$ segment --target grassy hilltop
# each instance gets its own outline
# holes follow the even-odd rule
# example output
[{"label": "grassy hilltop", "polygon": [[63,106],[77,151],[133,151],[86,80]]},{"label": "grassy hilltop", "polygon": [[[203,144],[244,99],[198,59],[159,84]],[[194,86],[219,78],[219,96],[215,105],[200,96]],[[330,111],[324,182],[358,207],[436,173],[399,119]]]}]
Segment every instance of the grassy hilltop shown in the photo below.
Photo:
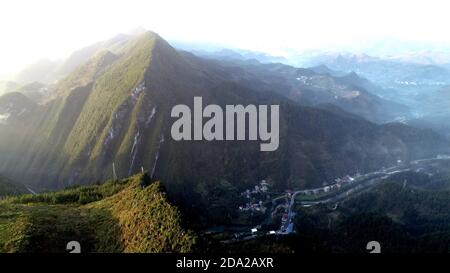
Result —
[{"label": "grassy hilltop", "polygon": [[120,181],[110,182],[100,185],[76,187],[56,192],[33,195],[24,195],[13,197],[0,201],[0,252],[65,252],[67,243],[71,241],[79,241],[83,252],[187,252],[191,251],[196,239],[193,233],[182,228],[180,214],[177,209],[168,202],[163,188],[159,182],[149,183],[148,175],[140,174]]}]

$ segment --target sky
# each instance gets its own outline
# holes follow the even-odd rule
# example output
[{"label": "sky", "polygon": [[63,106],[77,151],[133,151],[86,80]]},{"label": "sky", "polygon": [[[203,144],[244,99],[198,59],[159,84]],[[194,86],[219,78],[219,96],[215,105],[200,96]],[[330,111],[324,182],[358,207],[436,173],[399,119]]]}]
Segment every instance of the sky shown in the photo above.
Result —
[{"label": "sky", "polygon": [[55,60],[65,58],[73,51],[88,45],[131,30],[140,27],[157,32],[165,39],[177,41],[205,42],[281,55],[293,50],[297,51],[320,48],[330,49],[339,48],[355,48],[369,46],[375,41],[387,39],[435,44],[450,44],[450,21],[448,1],[430,0],[420,1],[404,0],[321,0],[297,1],[279,0],[274,1],[230,0],[223,1],[205,0],[176,1],[172,0],[155,1],[147,0],[1,0],[0,4],[0,75],[12,74],[19,69],[42,58],[49,58]]}]

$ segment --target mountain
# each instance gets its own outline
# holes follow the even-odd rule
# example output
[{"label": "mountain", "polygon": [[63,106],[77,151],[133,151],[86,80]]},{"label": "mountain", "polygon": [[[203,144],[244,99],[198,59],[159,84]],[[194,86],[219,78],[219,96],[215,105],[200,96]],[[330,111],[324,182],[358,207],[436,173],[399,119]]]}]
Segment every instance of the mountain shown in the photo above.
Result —
[{"label": "mountain", "polygon": [[209,51],[203,50],[198,48],[186,46],[177,46],[177,48],[191,52],[196,55],[201,57],[206,58],[221,60],[249,61],[264,63],[285,63],[288,61],[284,57],[274,56],[265,53],[257,52],[239,49],[226,49],[224,48],[219,50]]},{"label": "mountain", "polygon": [[309,57],[309,64],[313,66],[318,65],[325,65],[333,70],[341,71],[349,73],[354,72],[371,81],[376,83],[383,88],[383,92],[378,94],[385,98],[405,104],[422,112],[420,96],[443,86],[450,84],[450,72],[444,64],[427,64],[410,61],[406,59],[375,57],[362,54],[358,55],[346,53],[319,53]]},{"label": "mountain", "polygon": [[323,104],[332,104],[341,108],[346,111],[360,116],[370,121],[378,123],[383,123],[391,121],[402,120],[411,115],[409,110],[406,106],[382,98],[376,95],[382,93],[382,89],[353,72],[349,74],[330,70],[325,66],[308,69],[302,68],[297,68],[279,63],[275,64],[263,64],[256,62],[228,61],[220,61],[226,64],[232,69],[244,69],[247,77],[255,77],[259,79],[267,79],[264,81],[280,94],[304,105],[317,106]]},{"label": "mountain", "polygon": [[313,67],[308,68],[318,74],[327,74],[336,77],[342,77],[348,74],[345,72],[332,70],[325,65],[321,64]]},{"label": "mountain", "polygon": [[447,66],[450,62],[450,52],[437,49],[434,50],[429,47],[427,49],[417,52],[398,54],[391,56],[390,59],[403,62],[414,63],[425,65],[440,65]]},{"label": "mountain", "polygon": [[17,74],[14,80],[21,84],[27,84],[35,82],[40,82],[48,84],[54,82],[57,78],[57,71],[60,64],[58,61],[54,61],[46,59],[42,59],[36,62],[35,62],[28,66]]},{"label": "mountain", "polygon": [[[380,97],[406,105],[411,109],[411,115],[405,115],[398,120],[419,128],[432,129],[444,136],[450,137],[450,123],[448,122],[450,113],[447,109],[450,104],[450,95],[449,91],[450,81],[450,71],[445,64],[445,58],[442,59],[440,63],[436,61],[425,62],[413,61],[406,58],[389,58],[373,57],[366,55],[338,54],[339,55],[325,54],[312,58],[312,63],[317,64],[321,64],[332,69],[331,73],[335,70],[350,72],[353,74],[351,82],[355,81],[357,75],[353,71],[369,79],[369,81],[361,79],[357,80],[358,86],[362,86],[367,91]],[[380,87],[375,86],[370,82],[376,82]],[[436,55],[433,59],[437,59]]]},{"label": "mountain", "polygon": [[28,191],[24,186],[16,183],[0,175],[0,200],[2,197],[9,196],[18,195],[27,193]]},{"label": "mountain", "polygon": [[148,176],[140,174],[135,176],[118,181],[111,181],[103,184],[86,187],[76,187],[57,192],[34,195],[23,195],[0,201],[0,253],[8,252],[31,253],[37,252],[56,253],[67,253],[66,246],[68,242],[75,240],[79,242],[83,253],[99,252],[106,253],[126,252],[139,253],[179,253],[192,252],[196,237],[192,232],[183,228],[180,214],[177,208],[169,203],[164,189],[159,182],[150,183]]},{"label": "mountain", "polygon": [[18,87],[13,91],[18,92],[26,96],[35,102],[40,103],[46,100],[50,94],[50,91],[48,86],[42,83],[38,82],[34,82]]},{"label": "mountain", "polygon": [[[0,125],[0,172],[41,190],[62,188],[76,184],[103,181],[113,176],[113,168],[119,177],[125,177],[145,169],[153,179],[162,181],[175,202],[193,214],[192,222],[203,216],[218,222],[233,219],[240,191],[250,188],[264,178],[278,191],[314,187],[346,174],[370,171],[397,164],[397,160],[408,161],[414,159],[431,157],[450,151],[448,141],[429,130],[421,130],[398,124],[378,125],[339,109],[330,109],[302,103],[294,98],[310,80],[315,84],[305,91],[312,102],[315,97],[331,98],[330,93],[342,100],[355,100],[370,103],[379,101],[361,88],[356,90],[341,82],[339,78],[325,77],[312,71],[274,64],[230,65],[224,62],[201,58],[189,53],[177,51],[155,33],[147,32],[126,42],[119,51],[103,51],[90,59],[57,84],[52,99],[43,104],[37,104],[20,93],[0,97],[0,114],[9,115],[5,122]],[[193,96],[201,96],[204,104],[217,104],[223,107],[231,104],[280,105],[280,141],[278,151],[262,153],[256,141],[174,141],[171,137],[171,126],[175,119],[170,116],[171,109],[180,103],[193,107]],[[308,77],[305,84],[296,79],[302,76]],[[4,107],[11,102],[15,109]]]},{"label": "mountain", "polygon": [[339,54],[325,54],[312,57],[310,61],[311,65],[318,65],[322,64],[334,70],[348,72],[355,72],[372,81],[384,86],[396,84],[399,85],[415,84],[420,85],[439,85],[443,83],[448,83],[449,71],[439,65],[414,63],[397,59],[377,57],[370,56],[363,54],[358,55],[346,53]]},{"label": "mountain", "polygon": [[6,93],[12,92],[19,88],[20,86],[21,85],[17,83],[12,81],[0,81],[0,96]]},{"label": "mountain", "polygon": [[[31,143],[27,143],[32,136],[37,120],[43,113],[39,105],[24,95],[18,92],[11,92],[0,97],[0,141],[1,149],[0,160],[4,163],[13,158],[20,158],[19,150],[29,147]],[[24,168],[26,164],[22,163],[22,168]]]},{"label": "mountain", "polygon": [[39,82],[34,82],[27,84],[22,85],[15,82],[0,82],[0,96],[8,93],[12,93],[17,92],[22,94],[33,100],[35,102],[40,103],[46,100],[50,94],[52,87]]},{"label": "mountain", "polygon": [[[71,73],[80,66],[84,64],[94,56],[104,51],[108,51],[115,52],[120,51],[124,44],[134,37],[134,35],[120,34],[108,40],[90,45],[74,52],[66,59],[58,61],[53,61],[45,59],[40,60],[28,66],[17,74],[15,80],[22,85],[26,85],[38,82],[46,84],[52,84],[62,79]],[[0,94],[2,93],[0,88]]]},{"label": "mountain", "polygon": [[121,47],[133,37],[133,35],[120,34],[106,41],[93,44],[81,49],[76,51],[69,56],[61,65],[58,69],[58,74],[62,77],[68,75],[81,65],[82,65],[88,61],[94,56],[98,54],[103,51],[113,51],[120,50]]},{"label": "mountain", "polygon": [[449,109],[450,101],[450,86],[446,86],[444,87],[440,87],[419,96],[418,98],[421,102],[423,111],[423,113],[415,118],[409,120],[405,123],[418,128],[422,128],[431,129],[449,138],[450,136],[450,113]]},{"label": "mountain", "polygon": [[0,97],[0,113],[3,117],[3,122],[5,125],[8,121],[12,121],[12,122],[25,119],[26,116],[31,113],[35,110],[37,106],[35,102],[34,102],[29,98],[23,94],[18,92],[12,92],[4,95]]}]

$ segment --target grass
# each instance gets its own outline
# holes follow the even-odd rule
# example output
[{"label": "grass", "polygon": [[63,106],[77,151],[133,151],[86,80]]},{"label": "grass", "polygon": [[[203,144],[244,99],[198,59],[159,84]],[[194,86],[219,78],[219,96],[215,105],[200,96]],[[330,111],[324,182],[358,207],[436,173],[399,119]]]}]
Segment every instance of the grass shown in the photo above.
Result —
[{"label": "grass", "polygon": [[148,175],[140,174],[120,181],[111,181],[102,185],[86,186],[77,187],[53,193],[46,193],[35,195],[26,195],[8,198],[0,202],[0,252],[65,252],[66,244],[70,241],[79,241],[83,252],[104,252],[108,253],[123,252],[191,252],[197,238],[192,232],[182,228],[180,214],[177,209],[168,202],[163,188],[159,182],[149,183]]}]

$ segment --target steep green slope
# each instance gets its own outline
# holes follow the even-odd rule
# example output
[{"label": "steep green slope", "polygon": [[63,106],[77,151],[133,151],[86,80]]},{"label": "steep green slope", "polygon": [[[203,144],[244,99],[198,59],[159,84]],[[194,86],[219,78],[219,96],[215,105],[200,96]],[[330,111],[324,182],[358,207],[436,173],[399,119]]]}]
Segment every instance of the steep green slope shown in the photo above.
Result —
[{"label": "steep green slope", "polygon": [[[16,177],[10,175],[10,171],[16,171],[15,165],[23,170],[25,161],[17,165],[16,160],[25,160],[29,157],[26,151],[30,144],[33,144],[36,137],[35,132],[35,125],[41,114],[42,113],[38,105],[26,96],[18,92],[13,92],[0,96],[0,164],[2,170],[1,173],[8,177],[10,177],[17,181],[22,181],[19,179],[15,179]],[[22,172],[19,168],[18,173]],[[6,167],[7,164],[11,167]]]},{"label": "steep green slope", "polygon": [[66,95],[74,88],[81,86],[85,86],[89,84],[93,81],[105,71],[107,67],[117,60],[118,56],[114,54],[106,50],[102,51],[95,55],[85,63],[77,68],[70,74],[59,82],[56,88],[55,96],[62,95]]},{"label": "steep green slope", "polygon": [[82,252],[191,252],[196,239],[192,232],[182,229],[180,215],[177,209],[168,202],[164,190],[159,182],[150,183],[147,176],[143,174],[119,181],[88,187],[77,187],[57,192],[34,195],[25,195],[0,201],[0,252],[65,252],[67,243],[71,241],[77,241],[81,244]]},{"label": "steep green slope", "polygon": [[17,184],[10,180],[2,176],[0,176],[0,199],[7,196],[17,195],[24,194],[28,192],[26,188],[23,185]]},{"label": "steep green slope", "polygon": [[[150,62],[152,47],[155,42],[156,36],[148,35],[144,35],[132,43],[125,50],[125,56],[123,56],[115,63],[100,77],[96,81],[89,99],[85,105],[69,137],[65,146],[65,151],[71,156],[71,160],[75,160],[82,152],[85,147],[89,144],[96,146],[102,144],[96,140],[102,140],[107,133],[107,128],[102,128],[102,125],[110,123],[113,118],[113,114],[124,100],[129,96],[130,91],[138,85],[143,80],[144,74]],[[98,149],[94,148],[94,152],[91,156],[96,158]]]}]

